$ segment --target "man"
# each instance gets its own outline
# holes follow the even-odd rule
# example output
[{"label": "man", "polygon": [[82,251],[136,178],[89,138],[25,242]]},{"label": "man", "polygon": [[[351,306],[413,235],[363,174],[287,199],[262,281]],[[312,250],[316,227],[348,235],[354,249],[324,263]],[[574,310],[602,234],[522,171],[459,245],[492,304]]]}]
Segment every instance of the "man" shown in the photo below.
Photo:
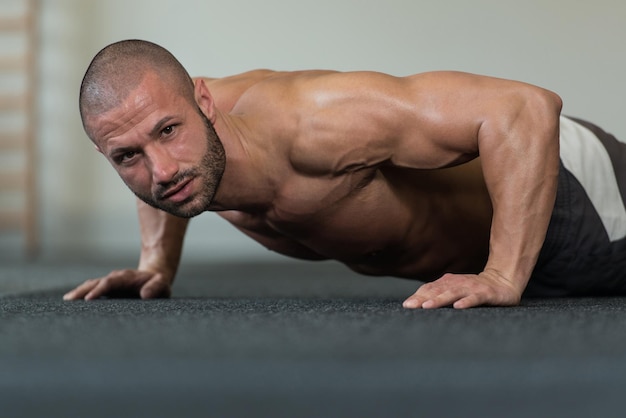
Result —
[{"label": "man", "polygon": [[[455,72],[435,72],[400,78],[373,72],[342,73],[330,71],[279,72],[260,70],[221,79],[199,78],[192,80],[177,60],[164,49],[149,42],[132,40],[111,44],[95,56],[81,85],[80,107],[82,120],[88,136],[138,198],[142,245],[138,270],[115,271],[103,278],[87,281],[64,296],[68,299],[90,299],[122,293],[147,298],[169,296],[179,260],[188,219],[208,210],[217,212],[243,232],[268,248],[288,256],[312,260],[335,259],[364,274],[413,278],[427,282],[403,303],[406,308],[468,307],[518,304],[525,289],[543,295],[614,292],[625,289],[626,219],[623,202],[625,146],[592,126],[560,117],[561,99],[554,93],[523,83]],[[590,170],[605,174],[597,179],[588,176]],[[597,207],[600,200],[611,208]],[[559,154],[559,135],[564,148]]]}]

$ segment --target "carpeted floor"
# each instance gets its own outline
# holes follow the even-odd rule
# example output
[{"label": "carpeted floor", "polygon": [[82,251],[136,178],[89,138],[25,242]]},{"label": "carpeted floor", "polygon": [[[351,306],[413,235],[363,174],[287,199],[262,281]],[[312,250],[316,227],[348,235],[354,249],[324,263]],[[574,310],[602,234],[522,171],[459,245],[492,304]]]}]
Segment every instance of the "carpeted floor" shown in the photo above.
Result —
[{"label": "carpeted floor", "polygon": [[623,415],[623,391],[626,386],[626,298],[541,299],[526,300],[516,308],[480,308],[468,310],[406,311],[400,303],[419,284],[397,279],[360,277],[333,263],[304,263],[183,266],[171,300],[110,300],[63,302],[60,295],[82,280],[106,273],[111,266],[97,263],[69,264],[40,263],[1,265],[0,274],[0,417],[401,417],[610,417]]}]

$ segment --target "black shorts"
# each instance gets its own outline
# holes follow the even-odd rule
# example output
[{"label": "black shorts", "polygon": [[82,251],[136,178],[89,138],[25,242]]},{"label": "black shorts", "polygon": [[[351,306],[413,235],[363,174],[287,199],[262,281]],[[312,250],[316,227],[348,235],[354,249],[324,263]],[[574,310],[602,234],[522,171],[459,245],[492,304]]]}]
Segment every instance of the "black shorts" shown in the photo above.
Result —
[{"label": "black shorts", "polygon": [[534,271],[524,296],[626,295],[626,145],[596,126],[583,121],[562,117],[561,122],[561,161],[556,201],[544,244]]}]

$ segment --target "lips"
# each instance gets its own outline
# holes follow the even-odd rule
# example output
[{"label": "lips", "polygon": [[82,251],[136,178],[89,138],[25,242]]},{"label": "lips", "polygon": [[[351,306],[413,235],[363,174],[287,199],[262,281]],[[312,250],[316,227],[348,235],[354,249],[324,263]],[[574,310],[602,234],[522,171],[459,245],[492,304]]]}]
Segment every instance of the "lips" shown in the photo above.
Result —
[{"label": "lips", "polygon": [[167,199],[175,201],[181,201],[187,198],[190,193],[190,187],[188,187],[193,180],[193,177],[183,181],[172,188],[165,193],[161,196],[161,200],[165,200]]}]

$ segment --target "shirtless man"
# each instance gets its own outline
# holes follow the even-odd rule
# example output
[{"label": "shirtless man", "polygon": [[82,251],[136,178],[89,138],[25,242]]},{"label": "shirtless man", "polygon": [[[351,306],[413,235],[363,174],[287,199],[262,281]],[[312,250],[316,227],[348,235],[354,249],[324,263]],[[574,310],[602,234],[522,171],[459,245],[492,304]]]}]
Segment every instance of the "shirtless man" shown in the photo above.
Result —
[{"label": "shirtless man", "polygon": [[149,298],[169,296],[179,261],[188,218],[214,210],[247,235],[272,250],[288,256],[311,260],[334,259],[363,274],[412,278],[427,282],[403,303],[405,308],[470,307],[481,305],[517,305],[531,278],[536,275],[542,294],[565,294],[576,289],[553,285],[536,263],[549,266],[562,247],[546,240],[547,228],[560,227],[565,221],[551,219],[564,171],[559,155],[560,98],[553,93],[524,83],[454,72],[425,73],[401,78],[370,72],[343,73],[331,71],[279,72],[260,70],[220,79],[192,78],[168,51],[146,41],[121,41],[105,48],[93,59],[81,86],[80,107],[84,128],[98,151],[107,158],[137,198],[142,244],[138,269],[115,271],[102,278],[89,280],[65,295],[65,299],[89,299],[120,294]]}]

